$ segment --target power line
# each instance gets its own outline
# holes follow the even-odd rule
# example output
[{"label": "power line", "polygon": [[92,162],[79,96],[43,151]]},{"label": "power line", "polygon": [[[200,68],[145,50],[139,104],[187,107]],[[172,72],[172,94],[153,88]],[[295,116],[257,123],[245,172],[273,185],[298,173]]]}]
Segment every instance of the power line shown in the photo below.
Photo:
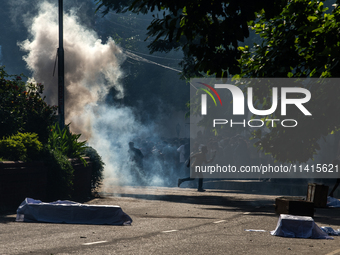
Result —
[{"label": "power line", "polygon": [[177,60],[181,61],[182,59],[173,58],[169,58],[157,56],[149,55],[151,54],[146,54],[131,50],[128,50],[124,48],[123,49],[130,52],[138,53],[138,54],[150,57],[169,60],[174,60],[178,61]]},{"label": "power line", "polygon": [[[146,59],[131,52],[125,49],[125,53],[127,57],[134,60],[143,62],[160,66],[164,68],[169,69],[175,71],[179,73],[182,73],[182,71],[176,69],[168,66],[163,65],[153,61]],[[197,89],[189,80],[189,84],[197,90]]]},{"label": "power line", "polygon": [[129,51],[125,50],[125,54],[128,55],[126,56],[134,60],[143,62],[156,65],[161,66],[161,67],[175,71],[179,73],[183,72],[182,71],[168,66],[164,65],[158,63],[147,59],[137,55]]},{"label": "power line", "polygon": [[152,19],[147,19],[139,18],[132,16],[129,17],[129,16],[120,15],[116,13],[110,12],[108,13],[111,15],[122,17],[133,18],[133,19],[144,20],[152,22],[154,20]]}]

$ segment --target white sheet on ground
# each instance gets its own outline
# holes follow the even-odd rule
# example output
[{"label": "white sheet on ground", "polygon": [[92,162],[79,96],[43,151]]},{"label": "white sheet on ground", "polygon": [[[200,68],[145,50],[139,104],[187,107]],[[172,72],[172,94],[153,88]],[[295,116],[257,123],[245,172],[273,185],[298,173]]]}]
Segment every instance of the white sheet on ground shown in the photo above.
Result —
[{"label": "white sheet on ground", "polygon": [[320,228],[329,235],[332,236],[332,235],[334,236],[338,236],[340,233],[339,228],[338,230],[334,230],[334,229],[330,227],[323,226],[321,227]]},{"label": "white sheet on ground", "polygon": [[276,228],[275,230],[270,232],[272,235],[284,237],[301,238],[324,239],[333,239],[333,237],[328,236],[328,234],[323,231],[317,226],[312,217],[302,216],[297,216],[285,214],[281,214]]},{"label": "white sheet on ground", "polygon": [[327,205],[325,206],[330,207],[340,207],[340,201],[338,199],[328,196],[327,199]]},{"label": "white sheet on ground", "polygon": [[122,211],[121,207],[109,205],[91,205],[78,203],[71,201],[58,201],[50,203],[45,203],[39,200],[35,200],[31,198],[26,198],[17,209],[17,214],[16,221],[21,222],[37,222],[60,223],[81,224],[116,225],[127,225],[131,224],[132,220],[127,214]]}]

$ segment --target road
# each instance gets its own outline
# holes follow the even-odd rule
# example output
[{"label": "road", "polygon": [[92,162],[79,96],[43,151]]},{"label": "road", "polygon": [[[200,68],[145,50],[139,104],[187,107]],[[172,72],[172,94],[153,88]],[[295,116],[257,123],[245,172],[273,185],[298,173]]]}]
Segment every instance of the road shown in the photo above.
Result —
[{"label": "road", "polygon": [[[0,254],[92,254],[208,254],[340,254],[340,237],[336,237],[332,240],[286,238],[271,236],[269,231],[274,230],[278,221],[278,216],[274,212],[274,200],[278,195],[269,195],[245,193],[231,190],[208,190],[202,194],[191,188],[139,187],[113,187],[105,196],[88,201],[89,204],[98,204],[119,205],[134,220],[131,226],[82,225],[31,223],[22,223],[14,222],[16,214],[8,214],[0,216]],[[329,226],[335,229],[340,228],[340,209],[326,209],[316,209],[315,220],[318,226]],[[264,230],[266,232],[251,232],[246,229]]]}]

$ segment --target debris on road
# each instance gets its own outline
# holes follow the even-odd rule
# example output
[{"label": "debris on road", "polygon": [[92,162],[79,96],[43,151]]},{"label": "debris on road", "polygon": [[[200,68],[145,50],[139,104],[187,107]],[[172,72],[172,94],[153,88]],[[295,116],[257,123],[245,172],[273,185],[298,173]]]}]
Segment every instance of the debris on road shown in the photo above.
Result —
[{"label": "debris on road", "polygon": [[340,235],[340,229],[336,230],[332,229],[334,228],[328,227],[322,226],[324,227],[320,227],[323,231],[329,235],[338,236]]},{"label": "debris on road", "polygon": [[340,207],[340,201],[338,199],[328,196],[327,199],[327,207]]}]

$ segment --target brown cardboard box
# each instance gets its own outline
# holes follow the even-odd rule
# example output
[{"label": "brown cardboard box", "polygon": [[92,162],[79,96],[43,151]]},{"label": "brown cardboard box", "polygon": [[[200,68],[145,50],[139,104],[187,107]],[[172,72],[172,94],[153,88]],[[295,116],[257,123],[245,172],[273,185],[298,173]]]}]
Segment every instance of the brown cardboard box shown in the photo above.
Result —
[{"label": "brown cardboard box", "polygon": [[302,216],[308,216],[313,217],[314,215],[314,203],[312,202],[303,200],[301,197],[279,197],[275,199],[275,213],[278,214],[286,214]]},{"label": "brown cardboard box", "polygon": [[312,202],[314,202],[314,206],[319,208],[322,207],[326,207],[327,201],[328,191],[329,187],[328,186],[314,183],[309,183],[308,186],[307,192],[307,196],[306,200]]}]

